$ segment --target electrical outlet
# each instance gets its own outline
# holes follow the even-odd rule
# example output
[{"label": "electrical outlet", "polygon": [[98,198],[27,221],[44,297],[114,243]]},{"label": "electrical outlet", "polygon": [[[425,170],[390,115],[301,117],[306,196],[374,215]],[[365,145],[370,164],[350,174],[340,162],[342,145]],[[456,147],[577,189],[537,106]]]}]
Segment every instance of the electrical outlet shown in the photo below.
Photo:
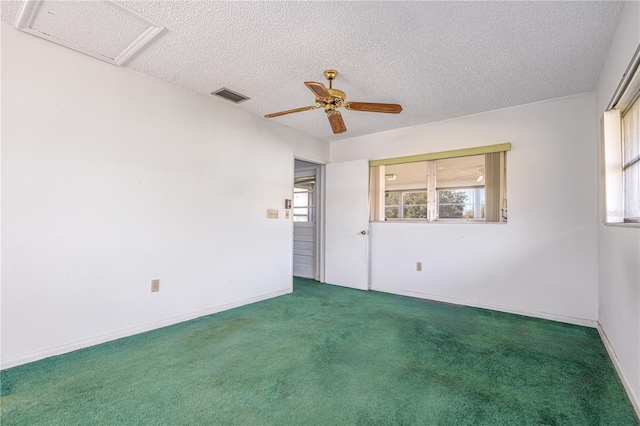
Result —
[{"label": "electrical outlet", "polygon": [[151,292],[158,292],[159,290],[160,281],[157,279],[153,280],[152,279],[151,286]]},{"label": "electrical outlet", "polygon": [[422,262],[417,262],[416,265],[416,271],[422,271]]}]

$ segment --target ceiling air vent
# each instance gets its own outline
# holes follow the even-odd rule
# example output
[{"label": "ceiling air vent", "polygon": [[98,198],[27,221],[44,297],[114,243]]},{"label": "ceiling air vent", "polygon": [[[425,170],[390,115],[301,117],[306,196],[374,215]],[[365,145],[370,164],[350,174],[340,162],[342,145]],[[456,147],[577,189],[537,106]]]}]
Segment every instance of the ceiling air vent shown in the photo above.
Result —
[{"label": "ceiling air vent", "polygon": [[245,96],[233,91],[226,88],[222,88],[210,94],[215,95],[235,103],[239,103],[250,99],[249,97]]}]

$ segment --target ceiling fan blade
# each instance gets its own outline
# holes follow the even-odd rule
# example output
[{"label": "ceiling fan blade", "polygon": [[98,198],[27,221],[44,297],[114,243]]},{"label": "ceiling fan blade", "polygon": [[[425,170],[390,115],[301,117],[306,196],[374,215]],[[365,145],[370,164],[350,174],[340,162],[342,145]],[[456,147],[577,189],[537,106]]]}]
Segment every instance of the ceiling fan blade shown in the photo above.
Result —
[{"label": "ceiling fan blade", "polygon": [[331,115],[327,114],[333,131],[336,134],[338,134],[346,132],[346,126],[340,112],[336,111],[334,111]]},{"label": "ceiling fan blade", "polygon": [[283,111],[265,115],[264,117],[267,118],[271,118],[280,116],[292,113],[300,112],[310,110],[316,109],[318,107],[316,106],[307,106],[309,107],[305,107],[289,110]]},{"label": "ceiling fan blade", "polygon": [[345,104],[345,108],[356,111],[370,112],[389,113],[396,114],[400,113],[402,109],[401,105],[395,104],[374,103],[358,102],[349,102]]},{"label": "ceiling fan blade", "polygon": [[305,82],[304,84],[313,92],[316,97],[320,99],[330,100],[333,98],[332,97],[328,90],[322,83],[314,82]]}]

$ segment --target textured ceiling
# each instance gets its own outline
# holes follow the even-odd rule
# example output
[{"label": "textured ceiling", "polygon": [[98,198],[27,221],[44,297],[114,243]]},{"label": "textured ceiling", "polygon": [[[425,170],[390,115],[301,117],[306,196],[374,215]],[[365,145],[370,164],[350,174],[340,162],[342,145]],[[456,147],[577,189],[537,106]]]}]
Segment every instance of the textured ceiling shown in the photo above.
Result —
[{"label": "textured ceiling", "polygon": [[[313,95],[303,84],[304,80],[325,82],[322,74],[325,69],[334,68],[341,72],[333,86],[344,91],[350,101],[400,103],[404,109],[400,115],[392,115],[341,110],[349,131],[341,135],[333,135],[324,112],[319,109],[270,119],[316,137],[330,141],[462,116],[485,111],[594,90],[622,10],[621,2],[295,2],[119,2],[168,29],[127,63],[126,67],[205,95],[224,86],[252,98],[236,107],[260,115],[314,104]],[[2,2],[2,20],[15,26],[21,7],[20,2]],[[116,31],[120,28],[107,29],[97,27],[96,31]],[[59,25],[75,26],[72,19]]]}]

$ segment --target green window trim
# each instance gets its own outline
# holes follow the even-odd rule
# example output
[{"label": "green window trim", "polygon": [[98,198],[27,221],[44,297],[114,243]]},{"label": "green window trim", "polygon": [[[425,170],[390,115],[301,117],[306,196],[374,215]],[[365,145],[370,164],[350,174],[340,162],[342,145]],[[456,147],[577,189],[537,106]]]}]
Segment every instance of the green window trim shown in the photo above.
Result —
[{"label": "green window trim", "polygon": [[370,167],[385,165],[390,165],[424,161],[460,157],[471,156],[475,155],[511,151],[511,143],[504,143],[502,144],[490,145],[486,146],[462,149],[423,154],[370,161],[369,163]]}]

